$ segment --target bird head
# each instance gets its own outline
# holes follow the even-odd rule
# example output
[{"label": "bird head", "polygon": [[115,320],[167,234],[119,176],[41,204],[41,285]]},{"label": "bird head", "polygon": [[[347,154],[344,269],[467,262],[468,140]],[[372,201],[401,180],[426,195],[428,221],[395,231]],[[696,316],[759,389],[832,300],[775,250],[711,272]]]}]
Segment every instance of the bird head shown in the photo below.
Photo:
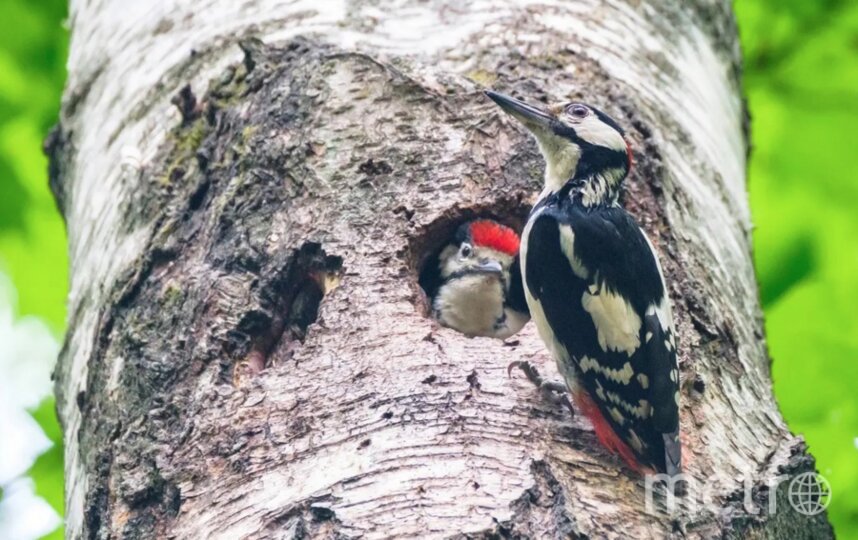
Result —
[{"label": "bird head", "polygon": [[441,277],[444,280],[466,275],[486,275],[501,278],[508,269],[518,251],[519,237],[513,230],[492,220],[481,219],[465,223],[459,227],[450,244],[443,249],[439,257],[439,266]]},{"label": "bird head", "polygon": [[487,90],[486,95],[496,103],[500,108],[523,124],[533,135],[546,162],[546,192],[557,192],[571,180],[578,180],[585,190],[589,188],[590,198],[602,202],[616,197],[621,182],[630,171],[632,163],[632,154],[622,129],[612,118],[594,107],[580,102],[573,102],[548,106],[534,106],[515,98]]},{"label": "bird head", "polygon": [[517,332],[529,318],[524,307],[510,305],[509,291],[513,285],[513,274],[518,275],[517,257],[519,246],[519,237],[513,230],[494,221],[481,219],[460,226],[450,243],[444,248],[439,256],[439,269],[441,284],[433,299],[433,311],[435,318],[443,324],[470,336],[482,336],[505,338]]}]

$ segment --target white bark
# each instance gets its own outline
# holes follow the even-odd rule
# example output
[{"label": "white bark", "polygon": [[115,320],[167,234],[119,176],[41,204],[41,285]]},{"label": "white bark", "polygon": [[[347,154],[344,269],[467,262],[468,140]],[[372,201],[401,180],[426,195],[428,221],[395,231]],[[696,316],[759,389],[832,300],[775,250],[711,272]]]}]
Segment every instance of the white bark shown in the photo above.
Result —
[{"label": "white bark", "polygon": [[[491,184],[525,168],[507,167],[523,151],[529,164],[537,163],[527,137],[480,100],[480,84],[516,85],[526,99],[580,97],[627,121],[641,167],[628,183],[627,207],[640,218],[662,255],[678,320],[683,382],[682,420],[688,469],[697,478],[718,477],[714,509],[688,509],[678,519],[692,538],[780,530],[777,518],[751,518],[729,498],[739,492],[742,473],[760,487],[779,475],[778,467],[807,468],[800,441],[789,433],[773,400],[749,245],[751,223],[745,188],[745,145],[736,40],[727,2],[594,1],[446,2],[293,1],[253,0],[248,2],[72,0],[69,72],[61,129],[54,141],[55,184],[68,225],[71,265],[69,332],[58,372],[66,447],[68,537],[116,535],[141,512],[122,477],[147,476],[153,466],[124,462],[127,446],[165,407],[122,412],[127,364],[137,362],[121,344],[131,331],[139,290],[176,284],[214,310],[209,333],[187,320],[189,340],[204,349],[237,325],[254,292],[247,277],[220,275],[200,257],[198,275],[173,276],[168,264],[151,263],[152,244],[169,212],[187,201],[129,217],[151,185],[180,116],[170,100],[188,83],[198,96],[232,64],[243,61],[236,39],[251,34],[272,45],[306,34],[341,51],[360,51],[373,58],[346,57],[322,80],[326,87],[325,117],[311,133],[270,131],[272,142],[301,136],[322,149],[311,169],[322,186],[318,201],[272,215],[265,245],[270,255],[311,238],[345,260],[343,284],[324,300],[320,320],[294,357],[266,370],[244,389],[219,383],[217,366],[207,365],[186,379],[186,432],[181,440],[149,440],[154,468],[179,502],[176,514],[152,529],[180,537],[286,537],[279,527],[314,504],[327,508],[312,534],[437,537],[491,531],[505,523],[530,536],[573,534],[656,538],[674,529],[670,516],[645,514],[642,485],[597,449],[585,420],[564,415],[539,400],[526,382],[506,378],[508,361],[528,357],[556,376],[536,333],[528,326],[516,348],[438,328],[415,307],[414,278],[401,275],[399,262],[380,265],[379,251],[392,256],[420,244],[366,221],[382,212],[341,211],[354,219],[332,217],[322,204],[339,204],[335,192],[367,150],[421,152],[419,142],[432,140],[440,160],[397,171],[388,191],[400,194],[414,216],[411,231],[426,231],[456,207],[490,206],[498,194],[536,193],[538,172],[516,180],[530,187]],[[354,96],[385,88],[374,72],[406,79],[432,106],[395,97],[367,110]],[[358,150],[332,141],[382,112],[386,122],[365,124],[368,146]],[[413,113],[414,132],[404,137],[396,123]],[[352,229],[359,223],[372,233],[370,247]],[[253,117],[252,107],[238,103],[235,118]],[[237,428],[232,438],[218,439],[216,428]],[[92,380],[105,380],[95,397],[87,386]],[[242,195],[217,192],[224,204]],[[205,446],[234,444],[229,453]],[[826,530],[822,520],[805,524]]]}]

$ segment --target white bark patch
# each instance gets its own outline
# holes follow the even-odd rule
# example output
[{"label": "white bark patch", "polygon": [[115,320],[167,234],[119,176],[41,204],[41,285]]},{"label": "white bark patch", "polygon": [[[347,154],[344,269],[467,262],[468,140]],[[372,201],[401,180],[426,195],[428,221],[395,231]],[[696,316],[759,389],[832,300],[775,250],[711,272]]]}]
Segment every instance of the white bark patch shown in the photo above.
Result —
[{"label": "white bark patch", "polygon": [[595,295],[589,291],[585,291],[582,296],[582,308],[590,314],[597,331],[599,343],[603,351],[611,351],[624,352],[631,356],[640,345],[640,338],[641,320],[627,300],[619,294],[608,290],[601,286]]}]

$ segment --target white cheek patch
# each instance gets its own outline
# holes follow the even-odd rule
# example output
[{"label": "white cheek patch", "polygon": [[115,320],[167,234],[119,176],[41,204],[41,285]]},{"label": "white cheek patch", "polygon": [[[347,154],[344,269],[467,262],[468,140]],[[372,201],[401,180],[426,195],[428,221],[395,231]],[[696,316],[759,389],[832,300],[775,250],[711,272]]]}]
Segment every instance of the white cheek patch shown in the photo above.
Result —
[{"label": "white cheek patch", "polygon": [[546,162],[546,171],[545,176],[546,188],[555,191],[559,190],[573,175],[577,167],[580,156],[580,147],[567,140],[552,133],[537,133],[536,137],[541,152]]},{"label": "white cheek patch", "polygon": [[622,135],[613,128],[603,122],[595,114],[590,114],[574,127],[576,133],[579,138],[592,144],[613,149],[613,150],[626,152],[626,143]]},{"label": "white cheek patch", "polygon": [[603,351],[611,350],[625,353],[631,356],[640,345],[640,332],[642,321],[629,303],[625,298],[602,287],[594,295],[588,290],[582,294],[582,308],[590,314],[597,332],[599,344]]}]

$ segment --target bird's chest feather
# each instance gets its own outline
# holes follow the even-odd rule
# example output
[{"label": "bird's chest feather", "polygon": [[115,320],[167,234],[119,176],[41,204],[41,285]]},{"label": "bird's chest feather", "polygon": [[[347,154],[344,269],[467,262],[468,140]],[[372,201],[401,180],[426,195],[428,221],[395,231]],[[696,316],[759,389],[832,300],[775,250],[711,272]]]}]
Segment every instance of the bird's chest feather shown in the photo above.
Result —
[{"label": "bird's chest feather", "polygon": [[458,279],[441,290],[436,301],[435,308],[442,313],[446,323],[458,329],[468,335],[488,335],[493,329],[497,321],[503,317],[503,287],[500,280],[492,276],[476,274]]}]

